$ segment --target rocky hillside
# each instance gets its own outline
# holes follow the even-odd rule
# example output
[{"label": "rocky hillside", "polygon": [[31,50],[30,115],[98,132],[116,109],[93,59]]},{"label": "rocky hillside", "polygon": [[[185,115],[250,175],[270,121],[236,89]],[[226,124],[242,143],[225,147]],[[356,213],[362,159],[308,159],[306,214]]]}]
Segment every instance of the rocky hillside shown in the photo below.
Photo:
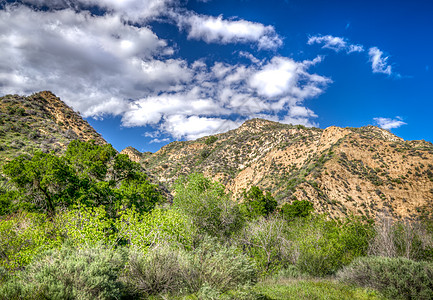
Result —
[{"label": "rocky hillside", "polygon": [[430,211],[433,204],[433,144],[425,141],[405,141],[387,131],[371,126],[359,128],[346,128],[330,127],[325,130],[288,125],[254,118],[237,129],[221,134],[186,142],[173,142],[155,153],[141,153],[130,147],[124,150],[133,160],[139,162],[160,180],[170,187],[179,175],[195,172],[202,172],[220,181],[238,198],[243,190],[255,185],[270,191],[280,203],[306,199],[314,203],[316,211],[330,213],[334,218],[352,213],[369,217],[380,211],[386,210],[396,217],[413,218],[426,211]]},{"label": "rocky hillside", "polygon": [[53,151],[58,152],[62,152],[70,141],[76,139],[87,141],[92,139],[101,144],[107,143],[83,118],[58,98],[50,92],[44,91],[27,97],[15,95],[7,95],[0,98],[0,147],[2,162],[23,153],[31,153],[39,149],[46,152]]}]

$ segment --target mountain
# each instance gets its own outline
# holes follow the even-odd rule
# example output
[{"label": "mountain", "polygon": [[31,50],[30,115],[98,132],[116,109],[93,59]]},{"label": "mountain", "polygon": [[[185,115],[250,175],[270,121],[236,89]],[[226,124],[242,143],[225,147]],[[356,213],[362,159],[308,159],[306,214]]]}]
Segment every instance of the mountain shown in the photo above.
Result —
[{"label": "mountain", "polygon": [[[312,201],[316,211],[329,213],[333,217],[355,214],[369,217],[384,209],[396,217],[413,218],[432,210],[433,204],[433,144],[425,141],[406,141],[385,130],[372,126],[357,128],[330,127],[325,129],[309,128],[298,125],[287,125],[260,119],[252,119],[236,129],[220,134],[201,138],[194,141],[174,142],[163,147],[155,153],[142,153],[131,147],[122,150],[133,160],[140,163],[149,175],[152,182],[160,184],[160,190],[171,189],[178,176],[199,172],[223,183],[236,199],[241,199],[242,191],[254,185],[271,192],[280,204],[298,199]],[[21,153],[32,153],[37,150],[48,152],[53,151],[60,154],[65,150],[70,141],[77,139],[84,141],[93,140],[100,144],[107,143],[81,116],[50,92],[45,91],[28,96],[8,95],[0,98],[0,165]]]},{"label": "mountain", "polygon": [[425,141],[406,141],[385,130],[372,126],[357,128],[341,128],[333,126],[325,129],[311,128],[282,124],[260,119],[253,119],[234,130],[228,132],[191,141],[170,143],[155,153],[141,153],[133,148],[129,147],[123,151],[135,161],[139,162],[160,181],[164,183],[170,188],[178,176],[200,171],[224,184],[234,197],[240,199],[243,189],[249,189],[253,184],[271,192],[280,204],[296,200],[310,200],[314,205],[316,211],[329,213],[332,218],[352,214],[368,217],[374,216],[377,212],[385,210],[396,217],[413,218],[431,209],[433,202],[433,144]]},{"label": "mountain", "polygon": [[105,144],[106,142],[80,115],[49,91],[43,91],[30,96],[8,95],[0,98],[0,149],[2,161],[8,160],[23,153],[32,153],[36,150],[41,150],[45,152],[53,151],[60,153],[65,150],[70,141],[77,139],[84,141],[94,140],[99,144]]}]

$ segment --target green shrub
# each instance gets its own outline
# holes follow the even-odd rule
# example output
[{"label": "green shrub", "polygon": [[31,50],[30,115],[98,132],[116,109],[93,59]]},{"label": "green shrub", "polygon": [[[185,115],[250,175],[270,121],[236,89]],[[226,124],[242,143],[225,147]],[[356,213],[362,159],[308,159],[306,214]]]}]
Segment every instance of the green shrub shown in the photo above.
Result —
[{"label": "green shrub", "polygon": [[31,262],[37,254],[49,249],[60,247],[63,241],[61,236],[54,223],[49,220],[44,214],[22,212],[4,219],[0,220],[0,249],[1,253],[0,260],[0,266],[12,270],[22,268]]},{"label": "green shrub", "polygon": [[288,225],[283,219],[276,217],[272,217],[268,219],[262,217],[258,219],[248,222],[237,239],[238,244],[256,263],[258,269],[261,274],[271,273],[290,264],[292,260],[291,243],[288,239]]},{"label": "green shrub", "polygon": [[195,249],[192,258],[192,268],[194,272],[194,281],[191,285],[198,289],[205,285],[222,292],[241,286],[256,283],[257,275],[254,262],[249,257],[242,253],[234,246],[229,246],[218,243],[217,240],[210,238],[205,238],[198,248]]},{"label": "green shrub", "polygon": [[211,145],[212,144],[219,139],[217,138],[219,137],[213,136],[208,137],[205,141],[206,146],[207,145]]},{"label": "green shrub", "polygon": [[180,178],[177,182],[175,188],[175,196],[172,205],[188,217],[202,234],[207,234],[221,238],[227,238],[242,227],[243,220],[237,205],[225,192],[225,187],[221,184],[204,177],[204,175],[195,173],[188,176]]},{"label": "green shrub", "polygon": [[376,289],[380,291],[386,296],[390,298],[403,299],[433,299],[433,264],[425,262],[417,262],[403,258],[373,257],[363,257],[358,259],[348,266],[343,269],[338,275],[341,280],[346,282]]},{"label": "green shrub", "polygon": [[296,254],[294,261],[300,271],[316,276],[323,276],[333,274],[343,266],[348,264],[357,257],[362,256],[367,254],[368,246],[372,233],[370,226],[361,222],[359,219],[348,219],[343,223],[331,220],[326,220],[324,215],[306,219],[299,219],[291,225],[291,239],[293,239],[293,246],[292,251]]},{"label": "green shrub", "polygon": [[146,254],[136,248],[132,248],[129,253],[129,257],[126,270],[121,280],[126,286],[129,292],[136,297],[144,297],[154,295],[171,293],[179,294],[183,292],[187,292],[191,290],[189,285],[191,281],[189,277],[191,276],[191,272],[189,265],[188,257],[185,251],[171,248],[168,244],[158,244],[149,249]]},{"label": "green shrub", "polygon": [[272,196],[268,191],[264,194],[262,190],[256,186],[252,186],[248,192],[244,191],[243,194],[242,213],[249,219],[253,219],[262,216],[267,216],[275,210],[278,204],[276,200]]},{"label": "green shrub", "polygon": [[164,241],[168,243],[173,247],[191,249],[195,233],[195,229],[187,218],[176,209],[168,209],[156,208],[150,213],[145,213],[141,214],[133,209],[128,209],[122,212],[115,223],[118,240],[134,247],[139,248],[144,254],[147,248]]},{"label": "green shrub", "polygon": [[296,200],[291,203],[292,204],[285,203],[281,208],[281,213],[284,218],[289,221],[299,217],[303,217],[304,218],[310,216],[312,211],[314,210],[313,205],[311,202],[304,200],[298,201],[300,200]]},{"label": "green shrub", "polygon": [[122,294],[122,285],[118,278],[125,264],[126,256],[120,250],[116,251],[102,247],[77,250],[77,249],[65,247],[59,250],[54,250],[48,251],[42,254],[29,265],[26,269],[4,284],[0,291],[0,297],[8,299],[118,299]]},{"label": "green shrub", "polygon": [[63,235],[67,238],[70,243],[78,247],[88,247],[103,243],[107,244],[114,239],[112,231],[112,221],[107,217],[106,212],[103,206],[96,207],[76,206],[72,208],[61,212],[56,216],[55,221]]}]

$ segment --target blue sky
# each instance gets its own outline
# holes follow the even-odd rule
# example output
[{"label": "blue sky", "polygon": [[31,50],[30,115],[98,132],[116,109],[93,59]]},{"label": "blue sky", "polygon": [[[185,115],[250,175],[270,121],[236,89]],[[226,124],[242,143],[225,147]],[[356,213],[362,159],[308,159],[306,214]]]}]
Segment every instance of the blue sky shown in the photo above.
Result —
[{"label": "blue sky", "polygon": [[433,141],[432,119],[433,105],[433,1],[324,1],[278,0],[262,1],[210,0],[206,1],[150,0],[24,0],[20,1],[0,1],[0,94],[28,94],[42,90],[50,90],[83,115],[118,151],[130,145],[141,151],[155,151],[172,140],[188,140],[233,129],[249,118],[259,117],[281,122],[324,128],[333,125],[344,127],[380,126],[407,140],[422,139]]}]

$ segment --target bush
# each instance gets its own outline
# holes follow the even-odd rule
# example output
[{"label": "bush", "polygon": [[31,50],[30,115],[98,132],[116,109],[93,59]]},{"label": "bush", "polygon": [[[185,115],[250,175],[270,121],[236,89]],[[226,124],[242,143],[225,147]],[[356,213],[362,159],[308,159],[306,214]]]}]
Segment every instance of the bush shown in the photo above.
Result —
[{"label": "bush", "polygon": [[231,247],[219,244],[216,239],[206,238],[193,253],[180,249],[174,249],[167,244],[157,244],[148,250],[146,254],[136,249],[131,250],[125,274],[122,280],[135,297],[146,297],[151,295],[193,293],[218,295],[232,289],[256,282],[256,274],[254,264],[248,257],[244,255],[235,247]]},{"label": "bush", "polygon": [[382,215],[376,220],[375,227],[375,236],[369,246],[369,254],[374,256],[395,257],[403,257],[415,260],[433,260],[433,235],[429,233],[423,224],[416,222],[396,222],[389,216]]},{"label": "bush", "polygon": [[175,196],[173,202],[174,207],[176,208],[189,218],[202,234],[207,234],[221,238],[227,238],[242,227],[242,217],[238,207],[225,192],[225,187],[219,183],[206,178],[201,174],[192,174],[187,177],[183,177],[178,180],[175,187]]},{"label": "bush", "polygon": [[126,256],[120,250],[116,251],[101,247],[78,250],[73,248],[66,247],[59,250],[52,250],[44,253],[23,271],[7,282],[2,287],[0,291],[0,297],[7,299],[118,299],[122,294],[122,285],[118,279],[120,273],[124,266]]},{"label": "bush", "polygon": [[244,191],[243,194],[242,213],[249,219],[253,219],[262,216],[267,216],[275,210],[278,204],[276,200],[272,196],[268,191],[265,195],[262,190],[256,186],[252,186],[248,192]]},{"label": "bush", "polygon": [[372,234],[369,224],[363,224],[359,219],[348,219],[343,223],[331,220],[326,220],[324,216],[317,216],[317,217],[306,219],[299,219],[291,225],[291,239],[293,239],[293,244],[294,262],[301,271],[316,276],[324,276],[333,274],[356,258],[367,254],[368,244]]},{"label": "bush", "polygon": [[243,249],[249,256],[253,258],[257,265],[259,272],[263,274],[272,272],[288,265],[292,261],[291,243],[288,239],[288,229],[287,222],[277,217],[266,219],[262,217],[262,218],[247,223],[237,240],[239,247]]},{"label": "bush", "polygon": [[37,254],[49,249],[61,246],[62,240],[58,230],[52,222],[43,214],[23,212],[15,215],[10,216],[6,219],[0,220],[0,248],[1,254],[0,261],[0,265],[9,270],[19,269],[25,266],[31,262]]},{"label": "bush", "polygon": [[186,252],[178,249],[173,249],[167,244],[160,244],[153,247],[144,255],[143,252],[135,248],[131,249],[129,253],[129,259],[127,264],[126,271],[122,277],[122,281],[133,296],[137,297],[171,293],[180,293],[192,290],[189,288],[190,279],[189,281],[190,272],[188,258]]},{"label": "bush", "polygon": [[57,214],[55,220],[62,233],[69,241],[72,245],[79,247],[86,247],[95,246],[102,243],[106,244],[113,240],[112,227],[112,221],[107,217],[106,212],[103,206],[95,207],[75,206],[70,209],[63,211]]},{"label": "bush", "polygon": [[194,271],[194,281],[191,285],[198,289],[206,285],[220,292],[224,292],[237,287],[251,284],[256,282],[257,276],[254,262],[247,256],[241,253],[236,247],[219,244],[215,239],[209,238],[205,238],[201,245],[195,249],[192,259],[192,267]]},{"label": "bush", "polygon": [[363,257],[358,259],[348,266],[343,269],[338,275],[341,280],[346,282],[376,289],[380,291],[386,296],[390,298],[403,299],[433,299],[433,264],[425,262],[417,262],[404,258],[372,257]]},{"label": "bush", "polygon": [[312,211],[314,210],[313,205],[311,202],[304,200],[300,201],[296,200],[291,203],[292,204],[285,203],[281,208],[281,213],[284,218],[289,221],[290,221],[296,218],[300,217],[304,218],[310,216]]},{"label": "bush", "polygon": [[117,234],[117,239],[122,242],[140,249],[144,254],[148,248],[158,244],[162,241],[169,243],[173,247],[191,249],[193,243],[193,239],[195,235],[195,230],[191,225],[188,219],[176,209],[168,209],[156,208],[150,213],[139,214],[135,209],[128,209],[122,212],[115,223]]}]

